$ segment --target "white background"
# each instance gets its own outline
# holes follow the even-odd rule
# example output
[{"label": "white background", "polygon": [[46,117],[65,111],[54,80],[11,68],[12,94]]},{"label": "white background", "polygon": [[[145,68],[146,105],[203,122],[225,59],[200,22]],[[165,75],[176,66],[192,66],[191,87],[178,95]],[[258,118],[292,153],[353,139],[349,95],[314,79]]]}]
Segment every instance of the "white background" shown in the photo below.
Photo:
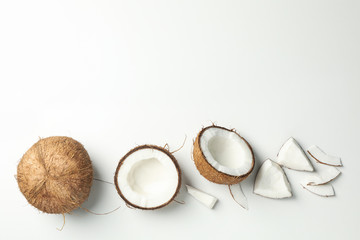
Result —
[{"label": "white background", "polygon": [[[0,215],[0,239],[270,239],[359,239],[360,235],[360,152],[359,148],[360,120],[360,1],[239,1],[185,0],[181,1],[51,0],[0,0],[0,182],[1,186]],[[95,182],[89,199],[83,206],[97,212],[105,212],[120,206],[117,212],[104,216],[95,216],[78,209],[66,217],[66,224],[62,233],[56,230],[62,223],[62,215],[45,215],[29,205],[18,189],[14,176],[17,164],[25,151],[40,138],[55,135],[71,136],[84,144],[92,159],[95,170],[95,177],[111,181],[118,161],[126,152],[138,144],[169,144],[172,150],[178,148],[187,134],[187,141],[183,149],[175,154],[184,172],[184,181],[219,198],[219,202],[211,211],[183,192],[178,198],[185,201],[186,205],[172,204],[158,211],[143,211],[127,209],[112,185]],[[333,183],[337,197],[321,198],[303,190],[299,184],[305,173],[286,170],[294,193],[294,198],[283,200],[271,200],[252,194],[254,173],[242,184],[251,208],[246,212],[232,200],[225,186],[210,183],[199,175],[190,157],[192,141],[202,126],[210,125],[212,120],[222,126],[237,129],[252,145],[256,154],[256,170],[267,157],[274,158],[281,145],[290,136],[294,136],[305,149],[314,143],[330,154],[341,156],[344,164],[341,176]]]}]

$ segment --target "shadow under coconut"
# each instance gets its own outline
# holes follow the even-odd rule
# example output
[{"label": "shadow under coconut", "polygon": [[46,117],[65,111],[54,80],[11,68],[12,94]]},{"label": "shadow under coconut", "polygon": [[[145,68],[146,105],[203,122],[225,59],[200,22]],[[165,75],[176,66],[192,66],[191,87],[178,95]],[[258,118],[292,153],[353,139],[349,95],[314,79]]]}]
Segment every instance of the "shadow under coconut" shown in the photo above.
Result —
[{"label": "shadow under coconut", "polygon": [[[78,208],[74,210],[69,213],[64,214],[65,218],[63,221],[63,216],[60,215],[62,214],[54,214],[53,219],[54,224],[58,230],[62,231],[67,228],[66,227],[69,218],[74,219],[78,218],[82,218],[82,222],[84,220],[89,220],[88,215],[94,215],[86,211],[86,209],[90,211],[97,206],[98,206],[101,201],[99,196],[104,196],[106,186],[108,188],[110,188],[115,187],[111,184],[105,183],[103,183],[99,181],[93,180],[89,196],[87,200]],[[97,172],[96,168],[93,164],[94,179],[98,175]]]},{"label": "shadow under coconut", "polygon": [[[300,182],[296,181],[292,181],[291,178],[293,177],[289,177],[289,172],[294,172],[293,170],[287,169],[283,167],[282,167],[287,178],[290,185],[291,189],[292,196],[288,198],[284,198],[281,200],[285,201],[289,201],[294,200],[298,197],[297,196],[294,191],[295,188],[298,187],[306,191],[308,190],[303,189],[303,188],[300,184]],[[301,175],[304,172],[300,172]],[[295,172],[297,172],[299,171],[296,171]],[[277,200],[279,199],[274,199]],[[298,174],[300,173],[296,173]],[[299,186],[296,186],[297,185]]]},{"label": "shadow under coconut", "polygon": [[[81,216],[90,214],[92,214],[86,211],[87,210],[92,211],[98,207],[102,201],[100,200],[103,199],[105,195],[106,197],[107,188],[109,188],[115,191],[116,193],[115,186],[109,182],[109,183],[97,180],[99,175],[96,167],[93,163],[94,178],[93,180],[91,190],[88,199],[77,209],[74,212],[76,211],[76,215],[80,215]],[[102,212],[99,212],[100,215],[107,212],[108,212],[114,209],[107,209]],[[97,210],[96,213],[98,213]]]}]

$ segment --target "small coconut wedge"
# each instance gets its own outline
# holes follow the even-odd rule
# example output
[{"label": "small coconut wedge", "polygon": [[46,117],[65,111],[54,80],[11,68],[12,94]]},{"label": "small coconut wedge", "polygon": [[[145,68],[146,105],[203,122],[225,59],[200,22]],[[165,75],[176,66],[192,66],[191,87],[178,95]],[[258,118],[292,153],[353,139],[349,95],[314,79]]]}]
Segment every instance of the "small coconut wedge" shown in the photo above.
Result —
[{"label": "small coconut wedge", "polygon": [[212,196],[197,189],[188,185],[186,185],[186,186],[188,193],[205,206],[211,209],[212,209],[218,200],[218,199]]},{"label": "small coconut wedge", "polygon": [[246,197],[242,189],[241,184],[240,182],[239,184],[229,185],[229,187],[230,193],[234,200],[242,207],[247,210],[249,209],[248,206],[248,202]]},{"label": "small coconut wedge", "polygon": [[261,196],[276,199],[287,198],[292,196],[291,187],[289,182],[283,170],[280,165],[273,161],[268,158],[262,165],[259,170],[256,177],[254,187],[254,193]]},{"label": "small coconut wedge", "polygon": [[326,184],[330,182],[339,176],[341,173],[336,167],[324,165],[319,163],[318,162],[315,166],[316,172],[309,176],[309,182],[306,184],[314,186],[317,185],[322,185]]},{"label": "small coconut wedge", "polygon": [[194,162],[200,174],[208,180],[215,183],[229,185],[236,184],[247,178],[254,168],[255,158],[251,147],[247,141],[234,130],[232,130],[217,126],[208,126],[200,131],[195,141],[194,142],[193,155]]},{"label": "small coconut wedge", "polygon": [[276,162],[282,166],[293,170],[304,171],[314,171],[314,169],[311,163],[305,153],[301,147],[294,138],[290,137],[281,148],[277,156]]},{"label": "small coconut wedge", "polygon": [[181,186],[181,173],[180,168],[174,156],[167,149],[153,145],[143,145],[135,148],[130,151],[120,160],[115,173],[114,182],[117,190],[121,198],[129,205],[133,207],[145,210],[152,210],[164,207],[174,200]]},{"label": "small coconut wedge", "polygon": [[313,158],[319,163],[331,166],[340,167],[342,166],[342,163],[341,158],[328,155],[317,146],[313,145],[314,146],[309,147],[307,151],[310,155]]},{"label": "small coconut wedge", "polygon": [[301,183],[302,187],[310,192],[319,196],[326,197],[334,196],[335,194],[334,190],[331,184],[320,185],[314,186],[307,185],[308,180],[305,181]]}]

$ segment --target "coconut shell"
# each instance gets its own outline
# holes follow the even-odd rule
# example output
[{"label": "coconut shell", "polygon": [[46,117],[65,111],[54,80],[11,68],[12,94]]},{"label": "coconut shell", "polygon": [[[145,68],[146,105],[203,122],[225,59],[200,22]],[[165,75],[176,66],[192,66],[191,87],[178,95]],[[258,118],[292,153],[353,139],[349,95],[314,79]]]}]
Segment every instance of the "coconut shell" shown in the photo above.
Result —
[{"label": "coconut shell", "polygon": [[[115,175],[114,178],[114,183],[117,191],[120,196],[125,202],[128,205],[132,206],[132,207],[144,210],[153,210],[165,207],[173,201],[179,192],[180,191],[181,183],[181,170],[179,165],[175,157],[166,149],[165,148],[154,145],[143,145],[136,147],[129,151],[125,156],[121,158],[116,169]],[[171,198],[165,203],[159,206],[150,208],[145,208],[137,205],[129,201],[124,195],[121,191],[118,184],[118,174],[121,167],[124,162],[128,156],[129,156],[133,153],[139,150],[145,149],[148,148],[158,150],[166,154],[173,162],[177,171],[178,177],[178,184],[175,192]]]},{"label": "coconut shell", "polygon": [[[223,184],[230,185],[236,184],[246,179],[250,174],[254,168],[255,160],[254,154],[252,148],[248,142],[235,131],[218,126],[209,126],[202,129],[198,134],[194,142],[193,151],[193,159],[199,173],[208,180],[215,183],[219,184]],[[206,159],[201,149],[200,144],[200,139],[203,133],[210,128],[219,128],[224,130],[233,132],[243,139],[250,149],[252,154],[252,165],[250,170],[245,174],[238,176],[233,176],[219,171],[214,168]]]},{"label": "coconut shell", "polygon": [[44,213],[58,214],[68,213],[77,208],[88,198],[93,180],[93,170],[89,155],[82,144],[71,138],[67,137],[50,137],[38,140],[23,156],[17,168],[17,179],[20,190],[23,194],[29,203]]}]

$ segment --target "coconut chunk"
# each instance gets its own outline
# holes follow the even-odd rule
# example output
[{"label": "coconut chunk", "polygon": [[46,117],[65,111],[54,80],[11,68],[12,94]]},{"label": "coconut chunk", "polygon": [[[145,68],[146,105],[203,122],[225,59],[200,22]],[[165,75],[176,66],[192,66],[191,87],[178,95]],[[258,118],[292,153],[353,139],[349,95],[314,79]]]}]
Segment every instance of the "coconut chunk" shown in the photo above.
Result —
[{"label": "coconut chunk", "polygon": [[292,196],[291,187],[287,178],[283,170],[280,165],[273,161],[268,158],[262,165],[259,170],[256,177],[254,187],[254,193],[258,195],[270,198],[278,199],[283,198],[287,198]]},{"label": "coconut chunk", "polygon": [[333,180],[341,174],[341,173],[336,167],[325,165],[318,163],[315,166],[316,172],[309,176],[309,183],[308,181],[307,185],[323,185]]},{"label": "coconut chunk", "polygon": [[246,197],[243,191],[240,182],[239,184],[229,185],[229,187],[230,193],[234,200],[242,207],[247,210],[248,210],[248,202]]},{"label": "coconut chunk", "polygon": [[304,171],[310,171],[310,172],[314,170],[312,165],[305,153],[301,147],[294,138],[291,137],[291,138],[287,140],[280,150],[275,161],[282,166],[293,170]]},{"label": "coconut chunk", "polygon": [[340,167],[342,166],[342,163],[341,158],[328,155],[317,146],[313,145],[314,146],[309,147],[307,151],[310,155],[313,158],[319,163],[331,166]]},{"label": "coconut chunk", "polygon": [[152,145],[143,145],[133,149],[124,156],[119,162],[114,178],[116,189],[123,200],[128,204],[136,208],[147,210],[160,208],[169,204],[175,197],[179,190],[181,183],[181,175],[180,168],[174,156],[164,148]]},{"label": "coconut chunk", "polygon": [[308,180],[306,180],[301,183],[302,187],[312,193],[323,197],[327,197],[334,196],[335,194],[334,190],[331,184],[319,185],[314,186],[308,185],[307,184]]},{"label": "coconut chunk", "polygon": [[191,186],[187,185],[186,186],[188,193],[205,206],[211,209],[213,208],[216,203],[218,199],[217,198],[210,195],[195,188]]}]

